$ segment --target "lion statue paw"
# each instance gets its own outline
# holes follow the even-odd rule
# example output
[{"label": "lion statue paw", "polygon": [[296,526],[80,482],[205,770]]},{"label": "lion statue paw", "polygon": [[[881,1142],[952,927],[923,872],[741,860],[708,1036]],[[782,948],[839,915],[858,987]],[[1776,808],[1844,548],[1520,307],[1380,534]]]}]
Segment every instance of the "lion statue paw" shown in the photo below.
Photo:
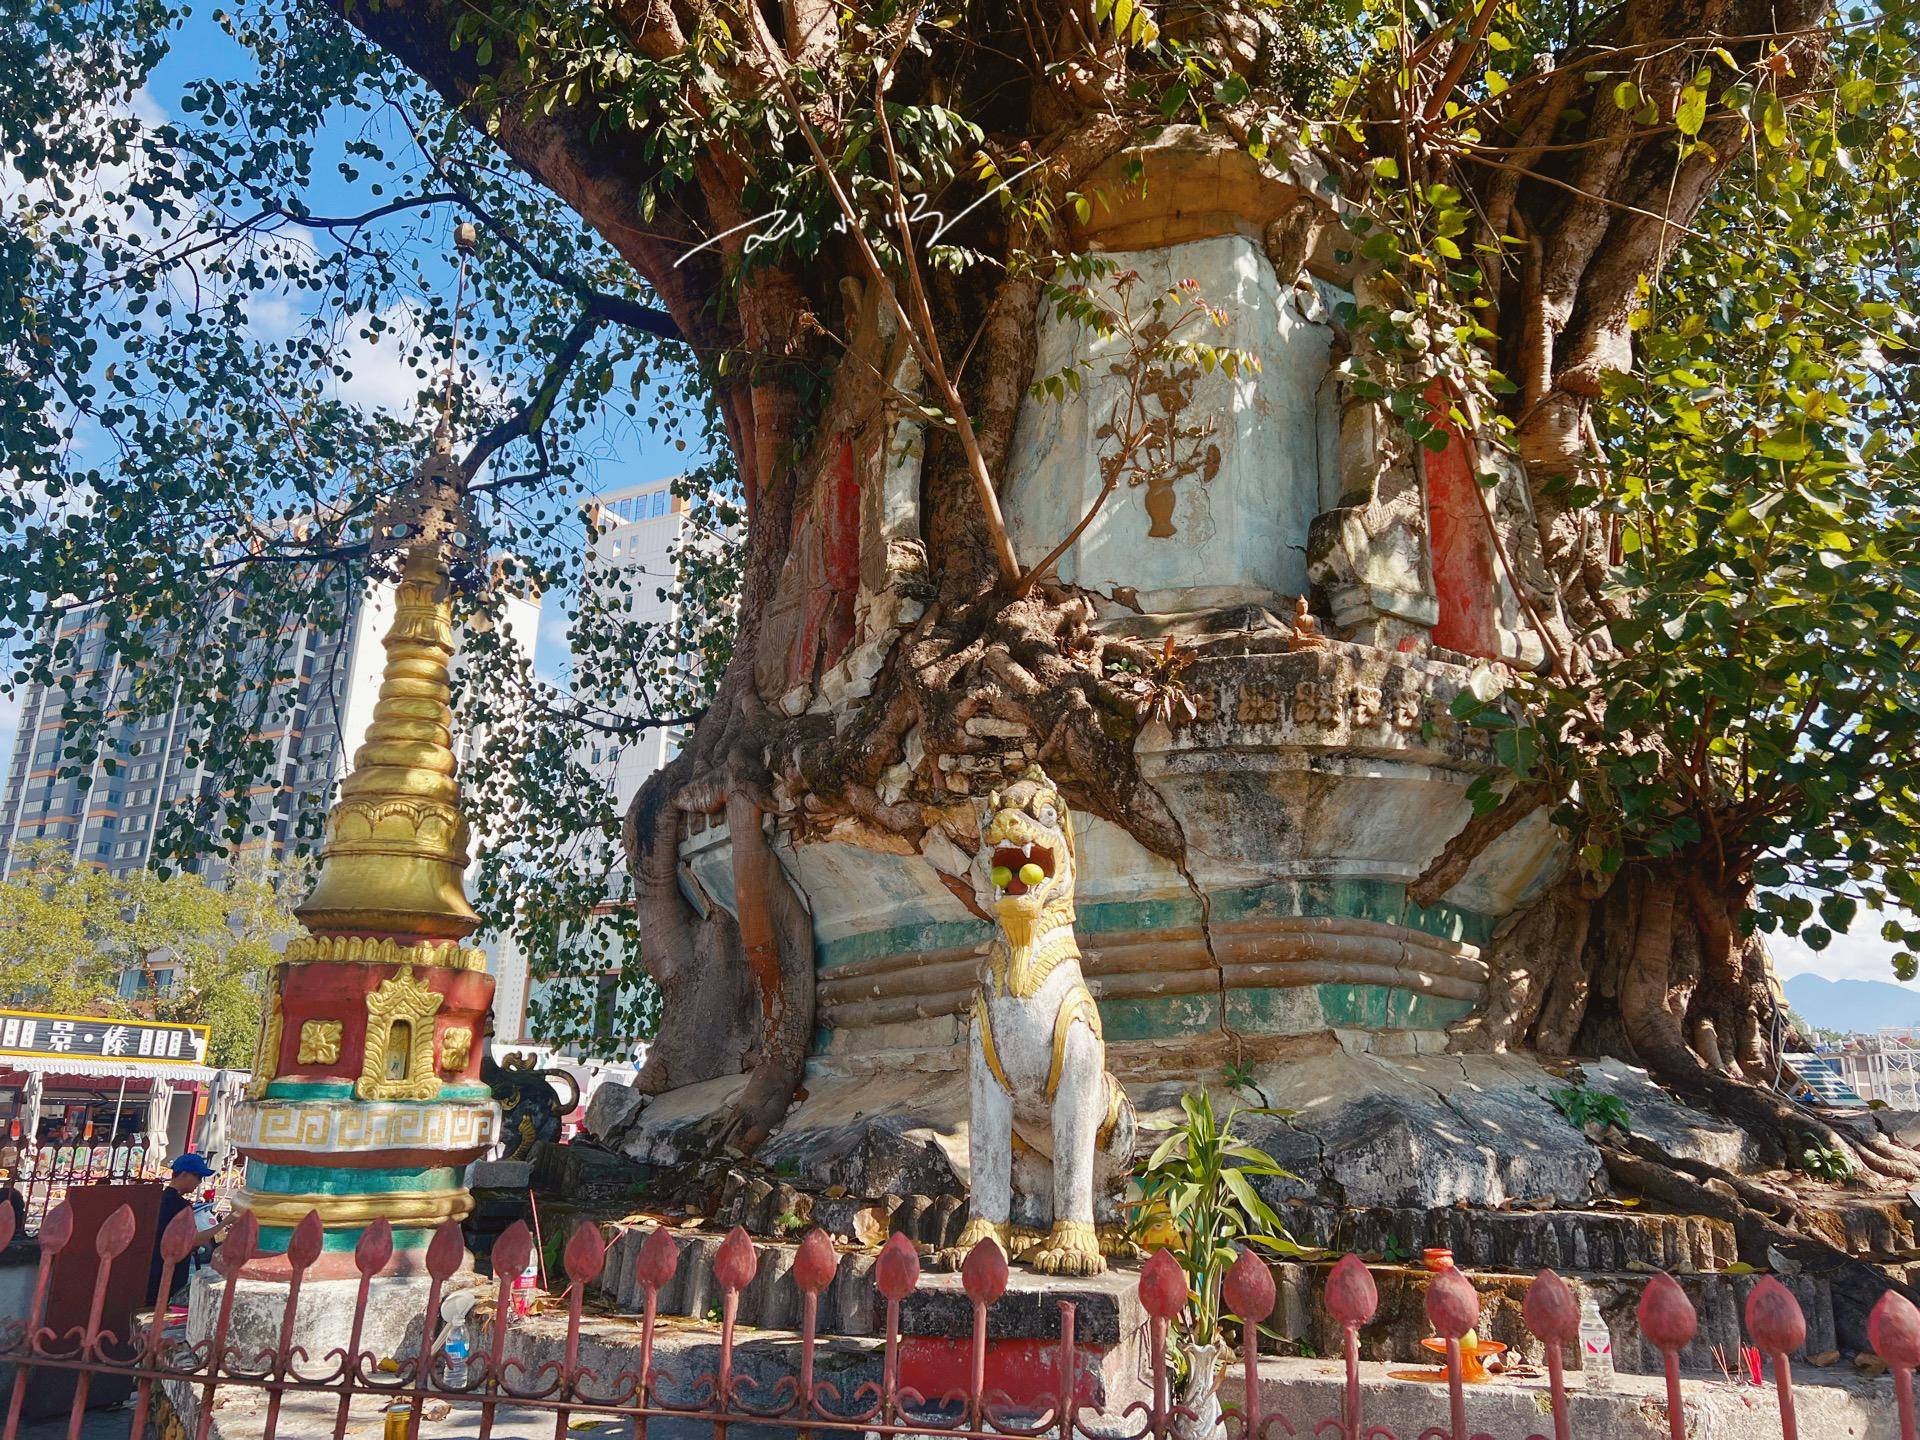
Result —
[{"label": "lion statue paw", "polygon": [[1087,1222],[1061,1221],[1055,1223],[1048,1235],[1020,1258],[1044,1274],[1091,1277],[1104,1273],[1107,1267],[1095,1228]]},{"label": "lion statue paw", "polygon": [[936,1265],[947,1270],[959,1270],[974,1247],[983,1239],[991,1239],[998,1245],[1004,1255],[1011,1255],[1013,1249],[1010,1225],[973,1217],[967,1223],[953,1245],[937,1251],[933,1257]]}]

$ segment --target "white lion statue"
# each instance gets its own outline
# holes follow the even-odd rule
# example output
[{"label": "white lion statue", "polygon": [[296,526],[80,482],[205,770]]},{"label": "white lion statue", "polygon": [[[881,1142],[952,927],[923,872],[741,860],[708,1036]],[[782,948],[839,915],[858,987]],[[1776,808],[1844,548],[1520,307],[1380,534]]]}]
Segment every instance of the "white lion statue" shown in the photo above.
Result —
[{"label": "white lion statue", "polygon": [[1106,1069],[1100,1014],[1083,978],[1074,930],[1075,849],[1071,820],[1051,780],[1036,766],[990,800],[976,862],[977,882],[990,899],[998,922],[973,1006],[969,1044],[971,1196],[968,1223],[947,1259],[954,1264],[980,1239],[991,1237],[1011,1256],[1050,1274],[1095,1275],[1106,1269],[1106,1255],[1126,1248],[1116,1209],[1135,1145],[1136,1115],[1122,1086]]}]

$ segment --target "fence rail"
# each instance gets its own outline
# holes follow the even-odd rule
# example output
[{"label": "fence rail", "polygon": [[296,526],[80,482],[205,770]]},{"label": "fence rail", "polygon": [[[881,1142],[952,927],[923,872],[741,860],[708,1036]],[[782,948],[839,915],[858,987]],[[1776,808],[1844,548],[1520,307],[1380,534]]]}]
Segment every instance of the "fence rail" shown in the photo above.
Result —
[{"label": "fence rail", "polygon": [[21,1196],[26,1234],[37,1234],[46,1215],[62,1203],[69,1187],[157,1179],[165,1173],[166,1156],[159,1150],[138,1143],[116,1144],[80,1143],[59,1144],[28,1144],[4,1168],[6,1183]]},{"label": "fence rail", "polygon": [[[595,1223],[580,1223],[564,1248],[566,1323],[562,1361],[528,1366],[505,1353],[517,1319],[510,1289],[533,1252],[525,1224],[510,1226],[492,1251],[498,1286],[494,1319],[459,1383],[450,1383],[444,1338],[434,1339],[444,1288],[466,1259],[458,1223],[442,1224],[427,1251],[420,1353],[388,1364],[360,1347],[370,1285],[393,1258],[392,1230],[383,1219],[366,1229],[353,1255],[359,1290],[347,1344],[317,1359],[292,1343],[303,1283],[322,1251],[323,1230],[317,1213],[296,1226],[285,1258],[290,1271],[276,1347],[243,1355],[229,1341],[236,1285],[225,1285],[208,1339],[195,1345],[152,1324],[116,1336],[101,1321],[114,1267],[147,1261],[128,1253],[137,1227],[124,1206],[90,1240],[99,1260],[87,1321],[57,1334],[46,1325],[54,1258],[75,1240],[73,1211],[61,1205],[49,1213],[38,1237],[41,1255],[28,1321],[14,1326],[0,1360],[16,1367],[1,1440],[16,1440],[30,1377],[41,1370],[76,1373],[68,1436],[77,1440],[92,1380],[109,1375],[134,1384],[130,1440],[140,1440],[155,1404],[155,1385],[172,1382],[197,1394],[194,1440],[207,1440],[219,1392],[241,1386],[266,1396],[263,1440],[274,1440],[288,1395],[331,1398],[334,1440],[343,1440],[356,1401],[405,1403],[407,1440],[417,1440],[424,1402],[447,1401],[478,1407],[477,1440],[489,1440],[501,1410],[552,1414],[555,1440],[564,1440],[575,1417],[622,1417],[645,1439],[651,1420],[701,1420],[724,1440],[730,1427],[776,1427],[837,1435],[932,1435],[964,1440],[1150,1440],[1196,1440],[1198,1415],[1173,1400],[1171,1334],[1190,1297],[1186,1276],[1169,1252],[1155,1252],[1142,1269],[1137,1292],[1148,1319],[1151,1398],[1104,1416],[1080,1399],[1073,1304],[1061,1302],[1057,1393],[1034,1408],[987,1389],[988,1312],[1008,1288],[1006,1257],[988,1240],[966,1256],[961,1285],[971,1305],[970,1383],[948,1395],[924,1396],[901,1382],[901,1304],[920,1284],[920,1258],[902,1235],[886,1244],[873,1273],[886,1313],[880,1374],[846,1394],[816,1374],[819,1305],[841,1262],[825,1233],[815,1230],[800,1244],[790,1273],[802,1299],[798,1370],[765,1390],[736,1367],[738,1301],[759,1267],[753,1242],[737,1227],[719,1248],[712,1268],[721,1293],[716,1366],[692,1379],[687,1404],[670,1399],[655,1365],[658,1292],[672,1280],[680,1256],[668,1231],[658,1229],[638,1251],[634,1274],[644,1299],[637,1366],[604,1377],[580,1361],[584,1294],[605,1263],[607,1243]],[[1339,1414],[1303,1423],[1264,1411],[1257,1334],[1277,1303],[1272,1272],[1245,1250],[1224,1278],[1223,1307],[1240,1322],[1243,1380],[1215,1434],[1227,1440],[1397,1440],[1391,1431],[1367,1422],[1357,1338],[1378,1307],[1374,1279],[1355,1255],[1332,1267],[1323,1301],[1345,1333],[1345,1385]],[[1467,1277],[1451,1270],[1436,1274],[1426,1295],[1426,1314],[1446,1346],[1446,1414],[1416,1440],[1491,1440],[1468,1430],[1461,1341],[1480,1319],[1481,1301]],[[1797,1440],[1796,1400],[1789,1355],[1805,1341],[1806,1325],[1794,1295],[1769,1276],[1753,1289],[1744,1308],[1747,1332],[1772,1365],[1785,1440]],[[1527,1440],[1572,1440],[1562,1353],[1578,1336],[1579,1306],[1565,1281],[1543,1269],[1526,1294],[1523,1317],[1547,1356],[1552,1434]],[[1655,1274],[1637,1307],[1641,1330],[1665,1357],[1665,1422],[1673,1440],[1686,1440],[1678,1357],[1699,1326],[1691,1302],[1670,1275]],[[1891,1372],[1902,1440],[1916,1440],[1912,1374],[1920,1362],[1920,1310],[1890,1290],[1872,1311],[1869,1340]],[[258,1224],[242,1212],[211,1262],[223,1276],[234,1278],[257,1254]],[[162,1295],[200,1238],[189,1213],[177,1218],[160,1239]],[[13,1215],[0,1206],[0,1246],[12,1238]]]}]

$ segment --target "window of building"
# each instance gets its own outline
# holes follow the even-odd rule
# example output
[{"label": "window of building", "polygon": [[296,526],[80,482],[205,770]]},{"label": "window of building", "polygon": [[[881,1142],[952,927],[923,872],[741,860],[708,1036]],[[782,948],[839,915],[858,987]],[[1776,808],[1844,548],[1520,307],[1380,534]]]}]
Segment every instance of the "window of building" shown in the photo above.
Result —
[{"label": "window of building", "polygon": [[666,513],[668,494],[663,490],[654,494],[650,513],[652,517],[660,517]]},{"label": "window of building", "polygon": [[595,977],[594,1012],[593,1034],[597,1041],[609,1042],[617,1038],[616,1033],[620,984],[620,975],[618,971],[605,973]]}]

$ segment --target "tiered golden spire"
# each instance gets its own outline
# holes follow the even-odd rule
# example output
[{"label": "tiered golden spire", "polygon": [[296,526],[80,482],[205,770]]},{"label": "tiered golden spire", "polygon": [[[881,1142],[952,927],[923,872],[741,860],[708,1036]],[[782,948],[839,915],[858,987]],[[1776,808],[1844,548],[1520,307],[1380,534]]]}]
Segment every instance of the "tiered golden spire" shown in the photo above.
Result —
[{"label": "tiered golden spire", "polygon": [[321,874],[297,915],[314,933],[389,936],[402,941],[462,939],[480,923],[465,897],[464,874],[469,858],[451,742],[450,665],[453,654],[453,621],[443,547],[459,497],[457,468],[444,422],[430,457],[416,473],[396,513],[408,546],[393,621],[384,643],[387,659],[371,723],[329,817]]}]

